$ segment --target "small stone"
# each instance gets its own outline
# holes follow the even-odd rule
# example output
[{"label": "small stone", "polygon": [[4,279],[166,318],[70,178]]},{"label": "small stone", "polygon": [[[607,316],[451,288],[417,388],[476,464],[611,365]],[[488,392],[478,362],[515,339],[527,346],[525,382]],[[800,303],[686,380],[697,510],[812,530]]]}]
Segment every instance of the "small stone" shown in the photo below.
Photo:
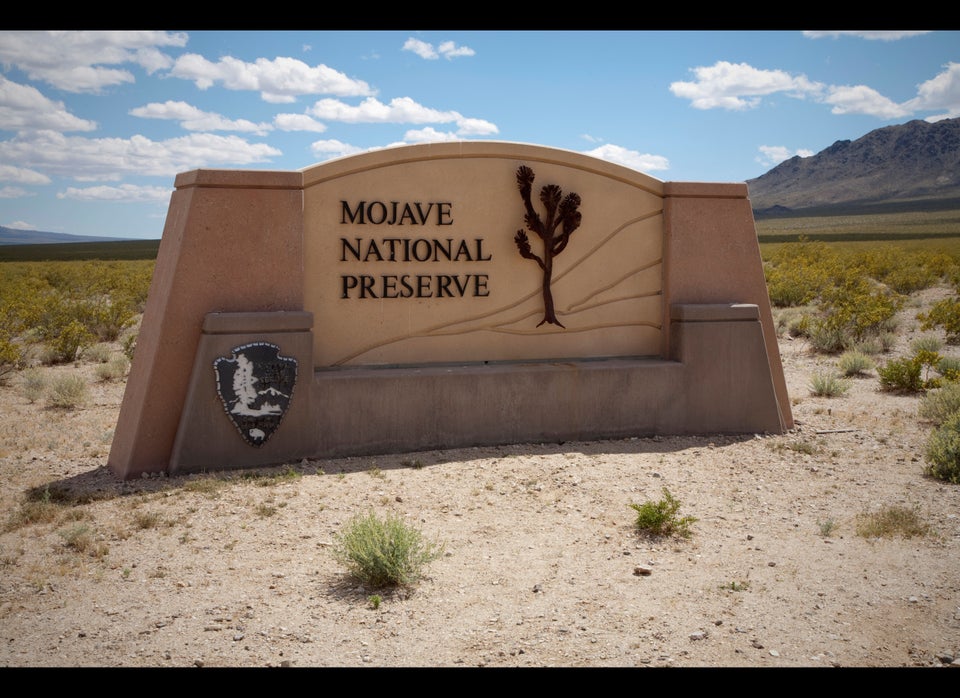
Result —
[{"label": "small stone", "polygon": [[778,651],[773,649],[772,648],[769,652],[770,655],[774,657],[779,657],[780,655]]},{"label": "small stone", "polygon": [[634,576],[648,576],[652,574],[652,568],[645,566],[639,565],[635,567],[633,572]]},{"label": "small stone", "polygon": [[702,631],[696,631],[698,632],[691,633],[689,637],[690,641],[695,641],[704,640],[707,636],[706,632]]}]

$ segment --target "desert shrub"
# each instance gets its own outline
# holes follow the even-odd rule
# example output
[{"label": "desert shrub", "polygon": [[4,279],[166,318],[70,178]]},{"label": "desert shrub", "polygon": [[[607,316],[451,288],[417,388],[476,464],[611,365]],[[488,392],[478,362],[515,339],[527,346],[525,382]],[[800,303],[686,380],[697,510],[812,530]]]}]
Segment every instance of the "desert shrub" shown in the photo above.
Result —
[{"label": "desert shrub", "polygon": [[96,558],[100,558],[108,553],[108,546],[104,543],[97,540],[91,528],[87,524],[79,523],[59,531],[60,536],[62,537],[66,546],[79,553],[87,554]]},{"label": "desert shrub", "polygon": [[68,409],[80,407],[88,400],[89,390],[86,382],[82,376],[74,374],[58,376],[51,382],[47,396],[49,406]]},{"label": "desert shrub", "polygon": [[943,343],[940,338],[935,335],[923,335],[912,340],[911,345],[911,349],[915,354],[924,351],[933,353],[938,352],[943,348]]},{"label": "desert shrub", "polygon": [[881,389],[887,392],[908,393],[918,393],[923,391],[923,382],[921,377],[922,365],[913,357],[904,357],[896,359],[892,359],[878,369]]},{"label": "desert shrub", "polygon": [[389,586],[410,586],[422,578],[424,566],[441,557],[444,545],[425,540],[420,530],[407,524],[400,518],[389,514],[382,520],[372,512],[365,515],[357,515],[345,524],[342,530],[334,535],[333,557],[339,562],[345,565],[351,575],[363,583],[374,588]]},{"label": "desert shrub", "polygon": [[928,330],[942,327],[946,334],[946,341],[950,344],[960,344],[960,300],[955,295],[937,302],[925,313],[921,312],[917,316],[922,330]]},{"label": "desert shrub", "polygon": [[111,356],[112,350],[109,344],[103,343],[97,343],[88,347],[83,351],[82,358],[89,362],[102,364],[107,363]]},{"label": "desert shrub", "polygon": [[23,371],[21,375],[21,393],[30,403],[34,403],[42,398],[47,389],[47,383],[46,378],[42,371],[36,368],[28,368]]},{"label": "desert shrub", "polygon": [[3,383],[19,369],[23,366],[24,360],[23,352],[20,346],[6,337],[0,336],[0,383]]},{"label": "desert shrub", "polygon": [[[886,348],[880,336],[865,339],[855,344],[851,349],[865,355],[872,356],[889,351],[889,348]],[[892,346],[893,342],[889,345]]]},{"label": "desert shrub", "polygon": [[955,484],[960,484],[960,412],[954,411],[931,434],[926,445],[925,456],[927,463],[924,472],[929,476]]},{"label": "desert shrub", "polygon": [[812,396],[827,397],[838,397],[843,395],[849,390],[849,383],[832,371],[820,371],[813,374],[810,381],[810,388]]},{"label": "desert shrub", "polygon": [[875,362],[866,354],[857,350],[849,350],[840,356],[838,363],[838,367],[842,375],[850,377],[855,376],[862,376],[875,369]]},{"label": "desert shrub", "polygon": [[773,253],[764,269],[770,303],[776,307],[792,307],[810,304],[818,297],[822,289],[828,284],[837,255],[823,242],[802,238],[798,243],[781,246]]},{"label": "desert shrub", "polygon": [[10,335],[28,343],[40,342],[47,345],[46,358],[50,364],[74,361],[81,351],[98,341],[115,342],[122,332],[134,324],[138,313],[142,312],[154,268],[153,260],[107,262],[99,261],[6,263],[3,268],[3,278],[0,284],[0,324]]},{"label": "desert shrub", "polygon": [[105,363],[98,365],[95,370],[97,379],[104,382],[116,381],[124,378],[129,370],[130,362],[124,355],[114,355],[110,360]]},{"label": "desert shrub", "polygon": [[811,347],[815,352],[826,354],[838,354],[854,344],[852,335],[847,334],[844,328],[835,325],[829,322],[824,318],[817,318],[810,323],[807,334],[807,338]]},{"label": "desert shrub", "polygon": [[872,538],[895,537],[908,538],[924,536],[930,533],[930,526],[924,522],[918,509],[897,505],[887,505],[876,511],[859,514],[856,519],[856,533],[863,537]]},{"label": "desert shrub", "polygon": [[650,536],[662,537],[677,536],[687,538],[691,535],[690,526],[698,520],[691,516],[679,517],[680,502],[673,497],[666,487],[663,487],[663,498],[655,502],[650,500],[641,504],[632,503],[628,505],[637,512],[634,525],[640,532]]},{"label": "desert shrub", "polygon": [[775,307],[795,307],[809,304],[817,297],[819,290],[825,282],[826,276],[822,269],[806,264],[800,264],[794,265],[783,263],[771,268],[767,273],[767,286],[771,304]]},{"label": "desert shrub", "polygon": [[935,270],[930,268],[922,261],[912,261],[905,264],[896,266],[884,274],[878,276],[877,278],[897,293],[906,295],[930,287],[936,283],[940,276]]},{"label": "desert shrub", "polygon": [[49,352],[46,356],[48,363],[68,363],[76,360],[82,350],[93,343],[96,338],[79,320],[72,320],[60,329],[58,333],[47,341]]},{"label": "desert shrub", "polygon": [[960,358],[949,356],[943,356],[937,364],[936,369],[947,381],[956,381],[960,380]]},{"label": "desert shrub", "polygon": [[921,399],[918,406],[918,413],[921,418],[938,425],[942,424],[955,413],[960,412],[960,383],[954,382],[947,382],[941,387],[925,394]]},{"label": "desert shrub", "polygon": [[824,290],[821,294],[818,307],[821,313],[818,331],[824,335],[823,346],[834,347],[833,353],[851,347],[869,337],[876,336],[888,329],[902,303],[901,298],[876,284],[866,277],[850,272],[836,284]]},{"label": "desert shrub", "polygon": [[810,333],[811,318],[809,313],[802,313],[794,317],[789,318],[787,325],[787,332],[792,337],[807,337]]},{"label": "desert shrub", "polygon": [[124,337],[121,343],[124,355],[131,361],[133,360],[137,339],[137,333],[131,332]]}]

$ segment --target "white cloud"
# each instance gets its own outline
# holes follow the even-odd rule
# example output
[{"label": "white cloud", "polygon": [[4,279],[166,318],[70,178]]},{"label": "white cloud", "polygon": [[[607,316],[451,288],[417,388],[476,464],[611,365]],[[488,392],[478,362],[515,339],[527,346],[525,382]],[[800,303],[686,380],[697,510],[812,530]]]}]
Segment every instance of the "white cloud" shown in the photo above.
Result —
[{"label": "white cloud", "polygon": [[675,96],[691,100],[691,106],[700,109],[722,108],[732,110],[740,110],[757,107],[761,96],[782,92],[798,97],[819,93],[823,88],[822,84],[810,81],[806,76],[792,76],[785,71],[758,69],[744,63],[735,64],[724,61],[719,61],[712,66],[702,66],[691,69],[697,80],[693,82],[678,81],[671,84],[669,89]]},{"label": "white cloud", "polygon": [[589,134],[581,134],[581,138],[591,143],[602,143],[604,139],[593,136]]},{"label": "white cloud", "polygon": [[448,132],[442,132],[438,131],[432,127],[425,127],[427,128],[416,130],[409,130],[405,132],[403,140],[406,143],[447,142],[461,140],[456,134]]},{"label": "white cloud", "polygon": [[22,133],[10,140],[0,142],[0,161],[54,175],[73,178],[78,181],[117,181],[127,175],[158,176],[169,177],[181,172],[202,167],[237,166],[266,162],[282,152],[265,144],[250,143],[240,137],[199,133],[162,141],[153,141],[139,134],[130,138],[98,138],[68,137],[54,131],[39,131],[34,133]]},{"label": "white cloud", "polygon": [[463,117],[457,112],[443,112],[425,107],[408,97],[393,98],[387,105],[372,97],[368,97],[357,106],[353,106],[336,99],[328,98],[318,100],[309,111],[315,116],[321,119],[350,123],[451,123]]},{"label": "white cloud", "polygon": [[756,162],[768,167],[773,167],[795,156],[808,157],[814,154],[813,150],[805,149],[791,150],[783,146],[771,146],[761,145],[759,148],[761,154],[755,158]]},{"label": "white cloud", "polygon": [[922,35],[929,33],[928,31],[860,31],[846,30],[844,31],[802,31],[803,36],[813,39],[826,38],[837,38],[843,36],[848,36],[870,40],[877,40],[890,41]]},{"label": "white cloud", "polygon": [[0,129],[15,131],[46,129],[62,131],[93,131],[96,127],[95,123],[70,114],[63,103],[50,100],[34,87],[16,83],[0,75]]},{"label": "white cloud", "polygon": [[[7,199],[22,198],[26,196],[34,195],[36,194],[19,187],[0,187],[0,199]],[[13,225],[8,226],[9,227],[18,227]]]},{"label": "white cloud", "polygon": [[130,110],[130,114],[138,117],[179,121],[184,129],[194,131],[238,131],[264,135],[274,128],[268,124],[257,124],[244,119],[232,120],[215,113],[203,111],[182,101],[169,101],[162,103],[152,103]]},{"label": "white cloud", "polygon": [[439,53],[445,58],[449,60],[456,57],[472,56],[475,55],[475,51],[469,47],[463,46],[457,47],[454,41],[446,41],[439,44],[438,49]]},{"label": "white cloud", "polygon": [[274,116],[274,126],[278,129],[284,131],[296,131],[323,132],[327,129],[326,125],[313,119],[309,116],[304,114],[296,114],[285,113]]},{"label": "white cloud", "polygon": [[792,76],[780,70],[760,70],[746,64],[735,64],[721,61],[709,67],[699,67],[692,69],[697,78],[696,82],[675,82],[670,85],[671,92],[678,97],[689,99],[693,108],[704,109],[722,108],[733,110],[741,110],[758,106],[762,97],[778,93],[797,98],[808,98],[829,105],[833,114],[864,114],[883,119],[902,119],[922,110],[940,110],[940,114],[927,117],[928,121],[960,116],[960,63],[948,63],[940,74],[918,86],[918,96],[901,104],[893,101],[866,85],[827,85],[809,80],[806,76]]},{"label": "white cloud", "polygon": [[45,185],[51,182],[50,178],[38,172],[8,165],[0,164],[0,181],[15,182],[19,184],[34,185]]},{"label": "white cloud", "polygon": [[396,98],[385,104],[370,96],[357,106],[347,104],[339,100],[328,98],[317,101],[309,111],[320,119],[350,123],[410,123],[415,124],[438,123],[457,123],[458,135],[463,136],[489,135],[498,133],[497,126],[485,120],[464,117],[456,111],[440,111],[426,107],[407,97]]},{"label": "white cloud", "polygon": [[357,154],[366,151],[366,149],[343,143],[337,140],[320,140],[311,144],[311,151],[314,156],[322,160]]},{"label": "white cloud", "polygon": [[225,89],[259,91],[263,100],[272,103],[292,103],[300,95],[330,94],[341,96],[364,96],[375,93],[366,82],[349,78],[344,74],[325,65],[311,66],[297,59],[286,57],[279,57],[272,60],[261,58],[252,63],[246,62],[227,56],[214,63],[197,54],[186,54],[178,58],[170,74],[175,77],[193,81],[199,89],[205,90],[219,82]]},{"label": "white cloud", "polygon": [[485,120],[461,117],[457,121],[457,134],[461,137],[482,136],[499,134],[499,130],[496,125]]},{"label": "white cloud", "polygon": [[19,230],[36,230],[36,226],[23,221],[15,221],[4,226],[7,227]]},{"label": "white cloud", "polygon": [[588,155],[644,172],[669,169],[669,162],[667,158],[658,155],[644,154],[612,144],[606,144],[592,150],[583,152]]},{"label": "white cloud", "polygon": [[403,45],[402,50],[411,51],[422,58],[430,60],[439,58],[439,55],[431,44],[415,38],[408,38]]},{"label": "white cloud", "polygon": [[134,82],[134,76],[127,70],[104,67],[127,64],[138,65],[149,73],[172,66],[172,60],[160,51],[160,47],[180,47],[186,45],[187,34],[160,31],[29,31],[0,33],[0,63],[21,68],[32,80],[43,81],[61,90],[77,93],[84,92],[99,93],[103,88]]},{"label": "white cloud", "polygon": [[917,97],[907,102],[903,105],[914,110],[943,110],[944,113],[929,117],[927,121],[936,121],[946,118],[952,118],[960,116],[960,63],[951,62],[945,65],[943,71],[933,78],[919,85]]},{"label": "white cloud", "polygon": [[462,46],[458,47],[453,41],[447,41],[441,42],[436,50],[432,44],[411,37],[407,39],[402,47],[403,50],[412,52],[424,59],[429,60],[435,60],[442,56],[448,60],[458,57],[471,56],[475,55],[475,51],[468,47]]},{"label": "white cloud", "polygon": [[910,115],[911,111],[904,107],[883,96],[873,89],[863,85],[855,86],[831,86],[826,96],[822,101],[833,106],[831,112],[835,114],[864,114],[886,119],[900,118]]},{"label": "white cloud", "polygon": [[143,186],[124,184],[119,186],[108,186],[104,185],[82,188],[69,187],[63,192],[57,194],[57,199],[66,199],[80,201],[98,201],[132,203],[149,202],[167,203],[173,190],[169,187]]}]

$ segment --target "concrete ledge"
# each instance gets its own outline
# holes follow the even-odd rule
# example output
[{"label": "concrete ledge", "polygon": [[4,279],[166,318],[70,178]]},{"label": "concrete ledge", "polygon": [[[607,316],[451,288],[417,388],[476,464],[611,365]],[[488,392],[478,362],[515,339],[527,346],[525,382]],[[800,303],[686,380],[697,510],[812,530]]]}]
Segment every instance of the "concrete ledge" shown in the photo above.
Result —
[{"label": "concrete ledge", "polygon": [[672,397],[684,369],[680,363],[655,359],[614,359],[601,360],[428,367],[352,369],[315,372],[312,398],[320,458],[513,443],[600,439],[666,433],[683,419]]},{"label": "concrete ledge", "polygon": [[759,308],[756,304],[672,304],[671,309],[671,321],[696,322],[745,321],[759,321],[760,317]]},{"label": "concrete ledge", "polygon": [[286,332],[307,331],[313,328],[313,313],[301,311],[275,311],[273,312],[262,312],[210,313],[205,316],[202,328],[203,332],[209,334],[239,334],[261,332]]}]

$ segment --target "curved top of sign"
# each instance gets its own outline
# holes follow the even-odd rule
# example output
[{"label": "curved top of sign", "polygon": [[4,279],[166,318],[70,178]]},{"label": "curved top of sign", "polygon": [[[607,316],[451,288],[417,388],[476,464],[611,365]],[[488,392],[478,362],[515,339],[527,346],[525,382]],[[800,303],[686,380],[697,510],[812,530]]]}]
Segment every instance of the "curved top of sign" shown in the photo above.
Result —
[{"label": "curved top of sign", "polygon": [[305,188],[327,180],[363,171],[405,163],[433,160],[485,158],[509,158],[531,163],[546,163],[568,167],[611,178],[635,186],[662,197],[664,182],[637,170],[577,152],[556,148],[523,143],[496,141],[457,141],[388,147],[359,154],[342,157],[309,166],[300,170]]}]

